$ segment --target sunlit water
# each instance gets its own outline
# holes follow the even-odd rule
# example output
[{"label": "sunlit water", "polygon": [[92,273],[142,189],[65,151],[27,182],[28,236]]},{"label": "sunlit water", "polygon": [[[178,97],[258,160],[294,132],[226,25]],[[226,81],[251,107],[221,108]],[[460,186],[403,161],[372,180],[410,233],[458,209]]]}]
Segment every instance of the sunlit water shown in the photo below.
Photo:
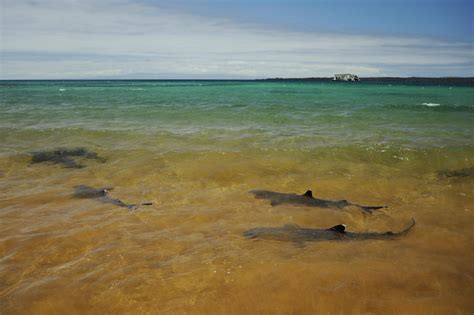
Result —
[{"label": "sunlit water", "polygon": [[[130,81],[8,82],[0,82],[0,314],[143,313],[184,314],[279,314],[368,313],[471,314],[474,309],[474,181],[472,176],[445,177],[438,172],[474,167],[474,87],[267,82],[181,81]],[[349,231],[396,231],[408,225],[412,216],[418,223],[406,237],[391,241],[329,242],[306,243],[304,247],[285,242],[244,239],[242,232],[252,227],[297,224],[304,227],[325,228],[344,223]],[[356,208],[340,210],[308,208],[285,205],[274,207],[248,193],[251,188],[300,193],[312,188],[314,196],[327,199],[346,199],[360,204],[375,205],[384,204],[389,206],[368,216]],[[78,158],[85,168],[77,169],[45,164],[30,164],[32,151],[60,148],[84,147],[108,159],[105,163]],[[133,211],[92,200],[72,198],[73,187],[82,184],[97,187],[115,187],[109,195],[130,203],[149,201],[154,205]]]}]

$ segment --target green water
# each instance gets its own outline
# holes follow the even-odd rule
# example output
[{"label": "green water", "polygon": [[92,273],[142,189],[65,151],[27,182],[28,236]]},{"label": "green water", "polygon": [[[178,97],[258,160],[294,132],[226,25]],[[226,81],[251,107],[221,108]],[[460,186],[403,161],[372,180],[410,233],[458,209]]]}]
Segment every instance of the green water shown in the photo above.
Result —
[{"label": "green water", "polygon": [[141,135],[170,136],[180,139],[195,137],[207,143],[216,149],[229,149],[225,140],[239,138],[242,146],[269,147],[277,146],[283,149],[302,149],[359,144],[386,144],[411,147],[439,147],[449,145],[474,145],[474,87],[422,86],[392,86],[373,84],[327,84],[206,81],[158,81],[152,82],[130,81],[95,82],[91,81],[67,81],[62,82],[2,82],[0,86],[0,126],[2,133],[2,143],[9,148],[22,148],[21,143],[11,144],[8,138],[34,135],[39,133],[47,135],[61,131],[64,136],[85,133],[93,135],[121,133],[133,138]]},{"label": "green water", "polygon": [[434,160],[444,160],[440,150],[452,154],[453,160],[440,161],[435,167],[461,167],[472,166],[472,161],[463,161],[459,154],[470,160],[474,145],[474,87],[415,86],[373,84],[356,84],[214,81],[37,81],[11,82],[3,81],[0,86],[0,154],[5,157],[34,150],[68,145],[72,142],[105,149],[145,149],[155,153],[207,151],[218,152],[232,152],[250,150],[261,150],[328,153],[337,149],[336,155],[350,159],[366,158],[380,160],[390,163],[397,159],[416,157],[426,160],[427,151]]}]

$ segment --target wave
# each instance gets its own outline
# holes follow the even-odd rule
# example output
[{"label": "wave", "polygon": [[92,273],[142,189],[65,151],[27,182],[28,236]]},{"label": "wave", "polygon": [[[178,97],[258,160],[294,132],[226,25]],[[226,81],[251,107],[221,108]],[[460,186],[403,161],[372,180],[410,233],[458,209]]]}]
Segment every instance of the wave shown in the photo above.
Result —
[{"label": "wave", "polygon": [[[420,102],[416,104],[396,104],[398,105],[392,104],[382,106],[389,109],[402,110],[428,111],[445,112],[463,112],[474,113],[474,105],[448,105],[436,103],[422,103],[420,106]],[[377,107],[372,106],[371,109],[377,109]]]}]

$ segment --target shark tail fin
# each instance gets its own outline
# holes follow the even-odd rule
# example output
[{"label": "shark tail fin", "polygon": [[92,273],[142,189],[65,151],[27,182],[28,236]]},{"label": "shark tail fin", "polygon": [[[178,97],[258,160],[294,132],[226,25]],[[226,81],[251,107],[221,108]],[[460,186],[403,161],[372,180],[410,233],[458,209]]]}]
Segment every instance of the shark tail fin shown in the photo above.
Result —
[{"label": "shark tail fin", "polygon": [[411,224],[409,226],[397,233],[399,235],[405,235],[415,226],[416,222],[414,218],[411,219]]},{"label": "shark tail fin", "polygon": [[385,233],[385,234],[393,237],[397,237],[404,236],[414,227],[416,223],[414,218],[412,218],[411,223],[409,226],[402,230],[398,232],[392,232],[390,231]]}]

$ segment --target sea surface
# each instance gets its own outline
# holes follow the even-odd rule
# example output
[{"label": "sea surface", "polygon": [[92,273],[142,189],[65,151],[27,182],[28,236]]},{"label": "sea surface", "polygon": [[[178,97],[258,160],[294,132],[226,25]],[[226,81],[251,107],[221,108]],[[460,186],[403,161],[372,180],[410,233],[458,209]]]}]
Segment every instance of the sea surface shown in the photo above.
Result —
[{"label": "sea surface", "polygon": [[[0,314],[143,314],[473,314],[474,304],[474,86],[249,81],[0,81]],[[391,241],[307,242],[303,247],[290,242],[246,239],[242,234],[246,229],[296,224],[303,227],[326,228],[343,223],[350,232],[401,230],[413,217],[417,224],[407,236]],[[269,201],[257,199],[248,192],[254,188],[301,194],[310,188],[316,197],[335,200],[346,199],[357,204],[389,206],[370,214],[362,213],[359,208],[323,209],[283,205],[272,207]],[[85,167],[78,169],[47,163],[31,164],[31,152],[80,147],[95,152],[107,161],[76,158]],[[94,187],[113,187],[110,196],[129,203],[152,202],[133,211],[91,199],[77,199],[72,196],[74,186],[83,184]]]}]

